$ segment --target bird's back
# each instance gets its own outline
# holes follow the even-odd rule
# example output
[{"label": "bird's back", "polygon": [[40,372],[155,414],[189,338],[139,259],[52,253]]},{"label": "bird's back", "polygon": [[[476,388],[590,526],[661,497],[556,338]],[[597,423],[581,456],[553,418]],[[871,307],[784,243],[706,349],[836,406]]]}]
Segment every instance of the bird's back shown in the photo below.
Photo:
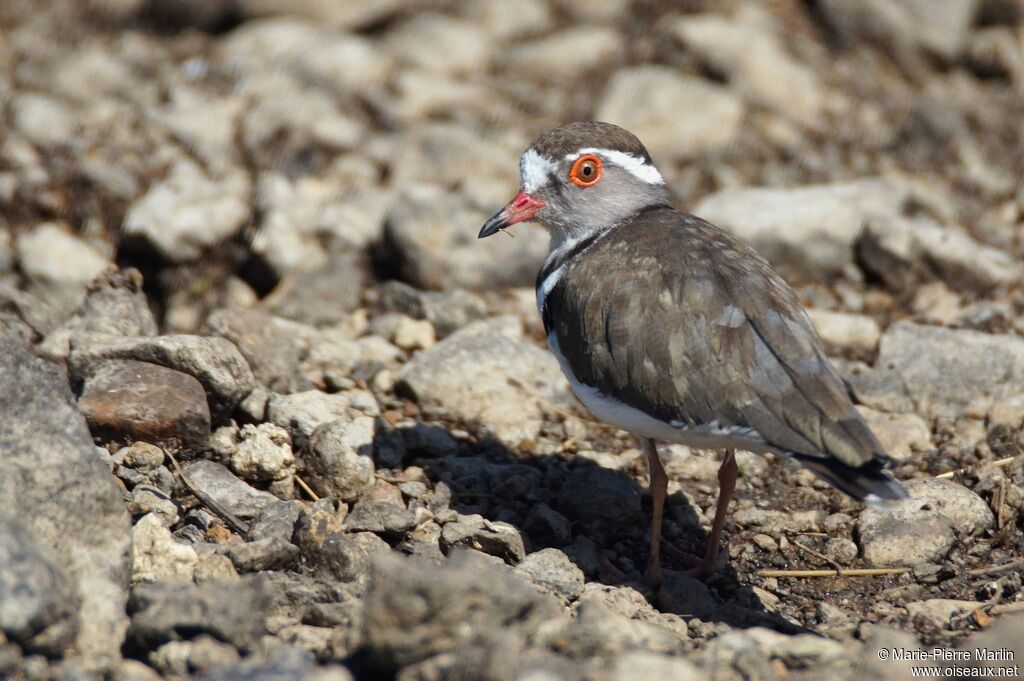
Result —
[{"label": "bird's back", "polygon": [[902,498],[906,492],[882,470],[889,458],[850,400],[842,381],[825,356],[822,345],[793,291],[757,253],[714,225],[666,206],[656,206],[612,228],[565,261],[545,298],[542,313],[566,369],[577,382],[683,432],[717,432],[749,441],[749,449],[775,451],[793,456],[830,482],[855,497]]}]

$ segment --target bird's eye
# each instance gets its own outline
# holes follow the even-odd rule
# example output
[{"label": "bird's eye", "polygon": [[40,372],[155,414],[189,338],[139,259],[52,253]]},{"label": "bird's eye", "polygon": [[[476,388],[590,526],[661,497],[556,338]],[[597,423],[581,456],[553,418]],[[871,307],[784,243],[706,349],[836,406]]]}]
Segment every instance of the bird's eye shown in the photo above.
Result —
[{"label": "bird's eye", "polygon": [[592,155],[584,155],[575,161],[570,171],[569,176],[570,181],[576,185],[582,187],[588,187],[593,185],[599,181],[602,175],[602,163],[599,157]]}]

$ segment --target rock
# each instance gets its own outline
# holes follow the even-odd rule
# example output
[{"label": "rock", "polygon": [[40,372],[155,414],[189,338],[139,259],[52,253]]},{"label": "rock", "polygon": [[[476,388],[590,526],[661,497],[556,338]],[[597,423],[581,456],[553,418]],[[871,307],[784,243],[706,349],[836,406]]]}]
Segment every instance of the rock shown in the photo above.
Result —
[{"label": "rock", "polygon": [[850,43],[865,39],[877,41],[889,52],[900,56],[911,50],[924,50],[947,61],[955,59],[966,44],[978,4],[977,0],[940,0],[936,3],[925,0],[900,0],[896,2],[873,0],[851,5],[840,0],[826,0],[822,5],[822,16],[830,26]]},{"label": "rock", "polygon": [[994,525],[994,517],[987,504],[972,491],[952,481],[935,478],[924,478],[907,481],[903,484],[913,498],[889,505],[865,508],[857,524],[858,539],[867,562],[874,566],[910,565],[941,560],[949,551],[958,537],[974,536]]},{"label": "rock", "polygon": [[84,301],[89,284],[109,267],[109,261],[86,242],[71,234],[63,227],[55,223],[42,223],[30,231],[22,233],[15,241],[15,250],[20,270],[27,281],[29,293],[37,297],[48,306],[47,316],[56,322],[60,322]]},{"label": "rock", "polygon": [[430,322],[425,320],[416,320],[403,316],[399,320],[394,329],[391,340],[398,347],[409,352],[426,349],[433,346],[437,340],[434,329]]},{"label": "rock", "polygon": [[283,428],[271,423],[263,423],[258,425],[246,424],[235,433],[225,433],[225,441],[218,446],[218,453],[228,459],[232,471],[244,479],[252,482],[285,480],[294,474],[294,457],[288,432]]},{"label": "rock", "polygon": [[258,539],[239,544],[228,545],[224,551],[239,573],[287,569],[293,566],[299,557],[299,549],[289,541],[277,536],[271,536],[262,539]]},{"label": "rock", "polygon": [[914,291],[923,283],[940,280],[956,291],[970,293],[984,293],[994,288],[1011,286],[1024,278],[1024,267],[1010,255],[1002,250],[980,244],[961,229],[945,228],[928,219],[910,219],[899,217],[884,217],[868,221],[863,235],[858,244],[858,255],[867,270],[876,275],[889,287],[899,292]]},{"label": "rock", "polygon": [[1024,391],[1019,388],[1024,382],[1024,342],[1016,336],[987,334],[968,330],[955,330],[900,321],[889,326],[882,338],[874,370],[853,374],[848,379],[857,400],[864,405],[886,412],[913,412],[924,418],[973,416],[982,417],[997,403],[1017,399]]},{"label": "rock", "polygon": [[850,564],[855,560],[858,554],[858,547],[853,541],[844,537],[834,537],[827,539],[825,547],[825,554],[835,561],[841,564]]},{"label": "rock", "polygon": [[74,644],[82,657],[118,659],[126,625],[124,606],[131,567],[131,524],[120,493],[113,482],[107,464],[97,454],[84,418],[78,411],[64,375],[55,365],[35,357],[21,337],[0,331],[0,410],[6,422],[0,433],[0,505],[41,546],[53,547],[54,558],[68,576],[80,625]]},{"label": "rock", "polygon": [[199,381],[207,392],[212,416],[217,420],[232,410],[255,388],[255,381],[248,365],[235,346],[227,340],[188,335],[167,335],[150,338],[95,338],[76,347],[69,357],[69,372],[74,380],[83,381],[93,374],[108,360],[134,360],[151,363],[191,375]]},{"label": "rock", "polygon": [[212,582],[238,580],[238,574],[230,558],[221,554],[212,553],[200,556],[194,572],[194,579],[197,584]]},{"label": "rock", "polygon": [[366,276],[356,255],[349,253],[338,253],[330,256],[322,267],[291,273],[283,278],[265,302],[267,310],[281,317],[317,327],[338,324],[345,321],[349,313],[358,306]]},{"label": "rock", "polygon": [[980,607],[983,604],[973,601],[957,600],[936,598],[923,601],[907,603],[906,606],[908,614],[912,619],[922,619],[938,630],[949,629],[951,618]]},{"label": "rock", "polygon": [[828,351],[833,353],[847,350],[863,354],[873,353],[877,348],[881,333],[878,323],[872,318],[865,315],[854,314],[815,309],[808,309],[807,313]]},{"label": "rock", "polygon": [[733,518],[736,524],[741,527],[757,527],[766,533],[775,535],[818,531],[826,516],[825,510],[813,509],[801,511],[780,511],[750,507],[740,509],[734,513]]},{"label": "rock", "polygon": [[705,672],[699,669],[690,662],[682,658],[641,651],[627,653],[617,659],[611,669],[608,677],[609,681],[630,681],[634,679],[670,679],[674,681],[703,681],[709,678]]},{"label": "rock", "polygon": [[746,98],[755,103],[770,107],[803,123],[817,126],[826,95],[814,72],[787,52],[771,14],[757,5],[743,5],[732,18],[710,13],[685,16],[673,24],[673,33],[681,43],[717,72],[724,73],[731,84]]},{"label": "rock", "polygon": [[788,668],[808,669],[820,666],[826,668],[843,664],[848,652],[843,643],[813,634],[788,635],[759,626],[746,629],[732,630],[717,638],[703,652],[697,659],[720,668],[730,668],[739,663],[747,669],[758,669],[758,676],[765,676],[759,669],[762,663],[768,666],[771,660],[778,660]]},{"label": "rock", "polygon": [[[374,177],[352,181],[335,172],[322,176],[305,176],[293,178],[274,172],[261,174],[258,189],[258,198],[265,212],[253,243],[253,251],[264,259],[278,277],[327,270],[337,263],[351,262],[351,256],[378,241],[382,233],[384,217],[391,200],[391,194],[375,186],[376,167],[371,167]],[[341,289],[346,309],[350,307],[352,291]],[[328,44],[334,47],[337,43],[333,37]]]},{"label": "rock", "polygon": [[278,681],[286,679],[301,679],[305,681],[353,681],[353,677],[347,668],[337,665],[319,665],[313,653],[293,646],[285,645],[246,658],[240,663],[202,676],[201,681]]},{"label": "rock", "polygon": [[[996,671],[1007,666],[1007,661],[1012,654],[1012,660],[1019,661],[1024,653],[1021,633],[1024,629],[1024,615],[1008,613],[996,619],[990,628],[963,639],[956,647],[967,652],[968,658],[961,666],[977,668],[977,673],[963,672],[963,677],[975,677],[998,676],[1007,672]],[[1003,659],[985,659],[975,651],[979,648],[988,651],[1009,651],[1002,655]]]},{"label": "rock", "polygon": [[[413,16],[388,34],[386,41],[391,53],[401,61],[431,71],[446,73],[465,73],[486,68],[492,47],[491,41],[470,22],[438,13],[422,13]],[[435,49],[439,45],[446,45],[449,49],[441,50]]]},{"label": "rock", "polygon": [[352,501],[374,484],[375,470],[372,458],[376,433],[375,420],[369,417],[358,417],[350,421],[340,419],[323,424],[313,431],[308,450],[304,458],[306,465],[306,481],[321,496],[334,498],[344,501]]},{"label": "rock", "polygon": [[[699,78],[683,75],[665,66],[645,65],[620,70],[612,76],[597,108],[596,119],[620,125],[638,136],[656,160],[661,163],[694,157],[722,150],[735,141],[744,112],[742,101],[728,90]],[[638,101],[644,102],[644,107],[635,106]],[[702,104],[698,108],[692,104],[698,101]]]},{"label": "rock", "polygon": [[88,289],[84,301],[63,324],[49,333],[40,348],[43,353],[51,357],[65,359],[70,352],[71,344],[77,337],[89,334],[100,334],[124,336],[154,336],[157,332],[157,326],[142,288],[143,279],[136,269],[124,269],[103,275],[93,280]]},{"label": "rock", "polygon": [[[403,280],[419,288],[436,290],[459,287],[476,290],[487,290],[530,285],[547,253],[546,237],[539,226],[528,224],[515,226],[517,238],[489,240],[484,246],[477,242],[476,235],[465,226],[481,224],[489,217],[484,211],[471,207],[464,198],[442,186],[422,184],[408,190],[393,206],[385,225],[385,244],[394,266]],[[498,209],[507,198],[494,200],[494,211]],[[504,186],[515,186],[515,179]],[[516,161],[508,159],[514,169]]]},{"label": "rock", "polygon": [[542,594],[526,583],[472,556],[472,552],[464,552],[440,566],[413,560],[403,560],[391,555],[381,556],[377,561],[366,600],[363,630],[366,649],[377,665],[384,669],[393,670],[454,649],[497,628],[522,637],[558,612],[558,605],[553,597]]},{"label": "rock", "polygon": [[285,394],[311,388],[299,373],[298,368],[308,349],[308,343],[304,337],[305,328],[271,316],[259,310],[224,309],[213,313],[205,322],[211,334],[225,338],[233,343],[251,367],[256,380],[271,391]]},{"label": "rock", "polygon": [[856,181],[788,188],[742,188],[721,190],[704,198],[695,208],[694,214],[732,233],[751,245],[784,273],[806,280],[821,280],[837,275],[854,260],[854,248],[868,219],[873,216],[898,214],[909,197],[909,189],[897,181],[879,178],[870,178]]},{"label": "rock", "polygon": [[542,502],[532,505],[523,523],[522,529],[527,535],[533,545],[540,547],[561,547],[568,543],[571,538],[571,523],[566,517],[545,503]]},{"label": "rock", "polygon": [[314,390],[285,396],[275,394],[271,396],[267,406],[267,420],[290,431],[294,449],[299,450],[306,447],[312,434],[320,426],[344,418],[358,417],[359,413],[374,416],[380,412],[373,395],[359,390],[329,394]]},{"label": "rock", "polygon": [[174,263],[179,263],[197,260],[211,248],[233,237],[250,217],[249,196],[250,191],[249,182],[245,175],[238,173],[219,180],[207,176],[199,166],[190,160],[179,160],[170,171],[167,177],[151,186],[147,193],[133,203],[125,216],[123,229],[125,236],[141,238],[162,257]]},{"label": "rock", "polygon": [[298,2],[282,0],[240,0],[239,9],[242,16],[247,18],[262,17],[279,14],[295,15],[318,24],[326,24],[331,26],[357,29],[382,23],[399,13],[412,11],[418,5],[428,4],[422,0],[408,0],[404,3],[397,0],[381,0],[370,5],[357,0],[302,0]]},{"label": "rock", "polygon": [[378,304],[382,310],[398,312],[413,318],[429,321],[435,332],[437,338],[443,338],[466,326],[470,323],[487,316],[487,304],[478,296],[462,289],[454,289],[437,292],[421,291],[402,282],[392,280],[382,284],[379,290]]},{"label": "rock", "polygon": [[584,583],[584,574],[564,553],[556,549],[545,549],[528,555],[517,564],[516,570],[526,576],[540,588],[553,594],[565,603],[569,603],[577,599],[583,591]]},{"label": "rock", "polygon": [[16,520],[0,514],[0,611],[0,631],[5,638],[21,646],[26,652],[54,656],[62,655],[67,647],[73,644],[78,634],[78,615],[74,602],[74,585],[44,545],[39,544]]},{"label": "rock", "polygon": [[85,382],[78,405],[85,416],[94,435],[106,440],[169,442],[183,449],[194,449],[204,446],[210,434],[210,414],[203,386],[193,376],[153,364],[131,360],[117,360],[99,363]]},{"label": "rock", "polygon": [[198,558],[196,551],[192,546],[176,542],[158,514],[150,513],[143,516],[135,525],[132,532],[132,551],[133,557],[132,580],[133,584],[141,582],[166,581],[192,581]]},{"label": "rock", "polygon": [[170,498],[161,491],[148,485],[139,484],[132,491],[128,509],[133,518],[140,518],[150,513],[154,514],[163,526],[169,528],[177,524],[181,518],[178,507]]},{"label": "rock", "polygon": [[502,56],[508,69],[516,76],[543,83],[564,82],[600,65],[614,61],[622,52],[623,38],[613,29],[599,26],[585,25],[566,29],[514,47]]},{"label": "rock", "polygon": [[370,532],[394,538],[402,535],[413,529],[416,525],[416,516],[404,507],[391,502],[362,500],[354,506],[343,524],[343,529],[350,532]]},{"label": "rock", "polygon": [[916,453],[931,450],[931,430],[925,421],[915,414],[893,414],[881,412],[865,407],[857,407],[861,414],[881,443],[885,452],[900,462],[907,461]]},{"label": "rock", "polygon": [[122,455],[122,465],[146,473],[153,471],[164,463],[165,457],[164,451],[155,445],[143,442],[135,442],[117,453]]},{"label": "rock", "polygon": [[229,511],[243,520],[255,518],[265,506],[279,500],[271,494],[254,489],[231,473],[226,467],[213,461],[199,460],[184,467],[184,473],[195,486]]},{"label": "rock", "polygon": [[680,574],[667,574],[663,583],[658,592],[658,606],[661,611],[675,614],[685,617],[705,617],[720,607],[702,581]]},{"label": "rock", "polygon": [[460,515],[457,520],[444,524],[441,536],[444,547],[450,551],[453,547],[464,546],[498,557],[510,563],[517,563],[525,557],[525,549],[521,535],[515,527],[507,523],[487,520],[478,514],[468,515]]},{"label": "rock", "polygon": [[670,653],[678,651],[682,642],[677,633],[659,625],[640,620],[629,619],[596,601],[580,602],[576,609],[576,617],[554,632],[554,641],[561,642],[558,647],[577,660],[587,660],[596,656],[614,659],[629,651],[638,650],[660,653]]},{"label": "rock", "polygon": [[64,102],[49,96],[33,93],[18,94],[10,104],[15,127],[32,142],[43,147],[56,147],[70,143],[75,137],[79,121],[72,111]]},{"label": "rock", "polygon": [[247,537],[248,541],[254,541],[271,538],[278,538],[287,541],[292,540],[297,522],[305,507],[302,502],[296,500],[272,502],[263,507],[250,525]]},{"label": "rock", "polygon": [[[492,331],[483,323],[478,323],[452,335],[428,350],[421,352],[398,372],[396,391],[417,401],[427,414],[455,418],[478,425],[503,442],[514,445],[539,433],[543,413],[540,400],[553,399],[565,389],[565,382],[553,357],[528,341]],[[517,405],[516,409],[507,409],[510,404]]]},{"label": "rock", "polygon": [[245,577],[235,581],[218,581],[197,585],[160,582],[135,586],[128,606],[132,616],[127,643],[139,650],[149,650],[168,642],[205,634],[234,646],[243,652],[251,650],[265,632],[264,619],[269,614],[270,598],[267,582],[257,576]]},{"label": "rock", "polygon": [[607,536],[639,522],[641,515],[640,493],[636,483],[624,475],[599,467],[585,466],[573,468],[558,494],[558,509],[591,536]]}]

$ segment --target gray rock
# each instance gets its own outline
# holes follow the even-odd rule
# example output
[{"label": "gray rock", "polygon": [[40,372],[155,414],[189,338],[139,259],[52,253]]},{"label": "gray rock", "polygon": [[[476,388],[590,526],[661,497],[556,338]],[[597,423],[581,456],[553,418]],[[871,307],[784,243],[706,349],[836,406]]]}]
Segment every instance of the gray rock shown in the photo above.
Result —
[{"label": "gray rock", "polygon": [[874,178],[847,182],[791,188],[752,188],[724,189],[704,198],[694,209],[695,214],[743,239],[785,273],[807,280],[818,280],[835,276],[853,262],[855,246],[869,217],[899,214],[910,195],[909,189],[901,183],[887,179]]},{"label": "gray rock", "polygon": [[160,514],[150,513],[143,516],[135,525],[132,532],[132,583],[163,581],[191,582],[198,562],[198,555],[192,546],[175,541]]},{"label": "gray rock", "polygon": [[[404,281],[423,289],[443,289],[459,287],[477,290],[490,290],[531,284],[547,252],[546,238],[540,227],[530,224],[515,226],[517,238],[490,239],[486,244],[477,243],[476,235],[464,225],[481,225],[490,216],[482,210],[470,206],[465,198],[439,185],[421,185],[396,201],[389,215],[385,229],[385,242],[393,263]],[[509,201],[510,197],[495,200],[494,210],[500,209],[500,201]],[[509,162],[515,167],[515,161],[510,157]],[[514,186],[514,180],[504,186]]]},{"label": "gray rock", "polygon": [[239,573],[254,572],[269,570],[283,570],[292,567],[299,558],[299,548],[287,540],[277,536],[271,536],[262,539],[258,539],[239,544],[228,545],[224,550],[225,555],[230,559]]},{"label": "gray rock", "polygon": [[314,390],[290,395],[271,395],[267,405],[267,420],[289,431],[291,435],[294,449],[299,450],[307,446],[310,437],[319,426],[341,419],[347,419],[363,415],[376,416],[380,411],[372,394],[358,390],[330,394]]},{"label": "gray rock", "polygon": [[413,529],[417,524],[415,514],[400,505],[386,501],[362,500],[355,504],[345,521],[342,528],[350,532],[370,532],[394,538],[402,535]]},{"label": "gray rock", "polygon": [[[668,67],[655,65],[644,65],[622,69],[613,75],[597,107],[596,119],[617,124],[636,134],[655,158],[663,162],[690,158],[724,149],[736,139],[744,113],[744,106],[741,100],[727,89],[697,77],[683,75]],[[701,107],[692,106],[693,101],[701,101]],[[644,106],[635,106],[638,101],[644,102]]]},{"label": "gray rock", "polygon": [[243,652],[251,650],[265,632],[264,620],[269,613],[271,598],[267,582],[257,576],[243,576],[240,580],[210,582],[200,585],[165,583],[160,582],[135,586],[128,606],[133,616],[128,633],[128,643],[142,650],[149,650],[168,642],[206,634],[231,644]]},{"label": "gray rock", "polygon": [[863,315],[817,309],[808,309],[807,313],[827,350],[832,353],[845,350],[863,354],[873,353],[876,349],[881,336],[881,331],[878,324],[873,318]]},{"label": "gray rock", "polygon": [[721,607],[715,600],[706,586],[700,581],[682,574],[667,574],[658,594],[658,605],[660,610],[686,617],[702,617],[710,614]]},{"label": "gray rock", "polygon": [[606,536],[637,523],[641,517],[641,502],[640,493],[636,483],[624,475],[599,467],[584,466],[573,469],[557,496],[558,509],[592,536]]},{"label": "gray rock", "polygon": [[382,310],[399,312],[415,319],[424,319],[430,322],[434,328],[438,338],[443,338],[474,321],[483,318],[487,313],[487,305],[479,296],[463,289],[451,289],[438,292],[422,291],[399,281],[387,281],[380,287],[378,305]]},{"label": "gray rock", "polygon": [[[445,73],[466,73],[481,68],[486,68],[493,46],[486,36],[468,21],[438,13],[424,12],[412,16],[387,34],[386,39],[389,50],[402,62],[430,71]],[[437,50],[436,45],[446,44],[451,49]]]},{"label": "gray rock", "polygon": [[184,473],[195,486],[229,511],[242,519],[250,519],[256,517],[265,506],[278,500],[275,496],[269,493],[257,490],[242,481],[223,465],[212,461],[200,460],[189,464],[184,469]]},{"label": "gray rock", "polygon": [[322,500],[305,510],[296,526],[295,541],[299,545],[304,563],[316,574],[363,585],[369,577],[370,562],[374,554],[391,551],[389,545],[372,532],[347,533],[343,528],[347,508],[343,504],[340,511],[335,511],[329,500]]},{"label": "gray rock", "polygon": [[1002,250],[980,244],[961,229],[945,228],[930,220],[890,217],[869,220],[858,246],[858,255],[867,270],[876,275],[889,287],[899,292],[914,291],[923,283],[940,279],[955,291],[971,293],[984,293],[994,288],[1010,286],[1024,278],[1024,267],[1010,255]]},{"label": "gray rock", "polygon": [[[543,414],[541,400],[553,400],[565,390],[566,384],[554,358],[528,341],[493,331],[481,322],[455,333],[430,349],[420,353],[399,371],[395,390],[417,401],[428,414],[456,418],[479,425],[503,442],[514,445],[539,433]],[[517,404],[517,409],[508,409],[509,404]]]},{"label": "gray rock", "polygon": [[576,660],[588,660],[598,656],[614,659],[629,651],[642,650],[658,653],[673,653],[679,651],[682,641],[677,632],[650,622],[628,618],[610,609],[599,601],[580,602],[576,609],[576,616],[562,627],[551,632],[555,640],[560,642],[559,647]]},{"label": "gray rock", "polygon": [[190,450],[205,446],[210,434],[211,418],[204,387],[191,375],[153,364],[131,360],[115,360],[97,364],[85,381],[79,404],[93,434],[105,440],[133,441],[138,440],[154,443],[170,443],[183,449]]},{"label": "gray rock", "polygon": [[256,380],[271,391],[284,394],[306,390],[312,387],[299,373],[299,366],[308,350],[308,342],[305,336],[306,328],[271,316],[259,310],[224,309],[213,313],[205,322],[211,334],[225,338],[233,343],[251,367]]},{"label": "gray rock", "polygon": [[247,363],[235,346],[225,339],[183,335],[169,335],[151,338],[94,338],[75,348],[69,357],[69,372],[75,381],[85,380],[99,369],[106,360],[135,360],[155,364],[191,375],[201,383],[208,394],[211,412],[216,419],[231,412],[255,387],[255,380]]},{"label": "gray rock", "polygon": [[616,31],[607,27],[591,25],[579,25],[527,42],[519,44],[502,55],[506,66],[515,76],[543,83],[564,82],[604,63],[612,62],[621,54],[623,47],[623,37]]},{"label": "gray rock", "polygon": [[357,29],[381,23],[401,12],[407,12],[419,5],[428,4],[423,0],[383,0],[370,4],[355,0],[302,0],[298,3],[284,0],[242,0],[238,4],[238,8],[243,17],[254,18],[276,15],[295,15],[314,22],[342,28]]},{"label": "gray rock", "polygon": [[306,271],[297,271],[284,277],[264,303],[266,309],[277,316],[314,326],[325,326],[344,322],[348,313],[358,306],[366,277],[358,257],[352,253],[335,253],[320,267]]},{"label": "gray rock", "polygon": [[133,518],[139,518],[152,512],[164,527],[170,528],[177,524],[181,518],[178,507],[168,496],[160,490],[145,484],[138,484],[132,491],[128,509]]},{"label": "gray rock", "polygon": [[998,403],[1019,399],[1024,383],[1024,340],[1012,335],[994,335],[971,331],[920,325],[902,321],[891,324],[883,335],[874,369],[849,376],[848,380],[859,402],[873,408],[889,412],[914,412],[925,418],[970,416],[982,417]]},{"label": "gray rock", "polygon": [[14,242],[20,268],[28,283],[28,291],[49,307],[48,318],[60,322],[84,301],[89,284],[109,267],[109,261],[88,244],[57,224],[44,223],[20,235]]},{"label": "gray rock", "polygon": [[160,447],[144,442],[136,442],[117,452],[121,457],[122,465],[135,469],[143,473],[151,472],[164,463],[165,453]]},{"label": "gray rock", "polygon": [[512,563],[516,563],[525,557],[525,547],[519,531],[513,526],[507,523],[488,520],[477,514],[467,515],[460,515],[457,520],[445,524],[442,530],[441,539],[446,550],[450,550],[454,547],[469,547]]},{"label": "gray rock", "polygon": [[540,547],[562,547],[571,540],[571,523],[565,516],[552,508],[548,504],[541,502],[532,505],[523,523],[522,529],[527,535],[533,545]]},{"label": "gray rock", "polygon": [[828,24],[849,42],[857,42],[864,39],[877,42],[893,55],[907,59],[909,51],[924,50],[950,62],[957,57],[967,42],[978,2],[974,0],[900,0],[896,2],[873,0],[851,4],[840,0],[826,0],[822,5],[822,14]]},{"label": "gray rock", "polygon": [[44,545],[40,544],[14,519],[0,515],[0,611],[0,632],[27,652],[59,657],[78,635],[78,614],[74,606],[74,585]]},{"label": "gray rock", "polygon": [[[309,651],[287,645],[245,658],[240,664],[213,671],[196,678],[202,681],[282,681],[286,679],[301,679],[305,681],[353,681],[353,677],[347,668],[337,665],[319,665],[314,654]],[[193,652],[189,659],[191,664],[192,658]]]},{"label": "gray rock", "polygon": [[673,34],[685,47],[694,52],[717,72],[724,73],[731,84],[746,98],[755,103],[770,107],[803,123],[817,124],[825,99],[825,93],[815,73],[787,51],[771,13],[756,5],[744,5],[730,18],[710,13],[685,16],[673,25]]},{"label": "gray rock", "polygon": [[674,681],[704,681],[709,678],[708,674],[697,667],[692,663],[682,658],[641,651],[633,651],[618,657],[611,669],[608,677],[609,681],[630,681],[636,679],[670,679]]},{"label": "gray rock", "polygon": [[56,358],[66,358],[70,352],[71,345],[78,337],[90,334],[99,334],[123,336],[154,336],[157,332],[157,326],[142,288],[143,279],[136,269],[125,269],[110,273],[93,280],[82,303],[62,325],[50,332],[40,346],[40,351],[48,356]]},{"label": "gray rock", "polygon": [[866,407],[858,407],[858,410],[882,444],[884,451],[898,461],[907,461],[916,453],[931,450],[931,430],[926,422],[917,414],[895,414],[882,412]]},{"label": "gray rock", "polygon": [[583,591],[584,581],[583,572],[563,553],[556,549],[545,549],[540,551],[530,554],[518,563],[515,569],[525,575],[539,587],[552,593],[564,602],[569,603],[577,599]]},{"label": "gray rock", "polygon": [[110,475],[108,466],[96,453],[92,438],[61,371],[54,365],[35,357],[19,336],[0,334],[0,409],[6,424],[0,431],[0,506],[30,532],[37,545],[54,547],[55,560],[65,568],[76,597],[80,626],[76,642],[78,652],[86,658],[107,657],[117,659],[126,624],[124,606],[130,571],[130,521],[121,496]]},{"label": "gray rock", "polygon": [[553,597],[542,594],[526,582],[488,564],[468,552],[463,552],[442,566],[386,555],[377,559],[365,607],[364,632],[366,649],[380,667],[393,670],[454,649],[490,631],[503,628],[514,635],[523,636],[557,613],[559,606]]},{"label": "gray rock", "polygon": [[236,173],[222,179],[210,178],[194,161],[182,159],[175,164],[166,178],[156,183],[130,206],[124,220],[123,232],[126,236],[141,238],[161,256],[175,263],[194,261],[210,249],[234,236],[250,216],[249,196],[250,185],[247,175]]},{"label": "gray rock", "polygon": [[952,481],[935,478],[925,478],[907,481],[904,486],[913,498],[888,505],[866,508],[861,515],[857,526],[858,538],[865,558],[872,566],[911,565],[942,560],[953,546],[957,538],[976,535],[994,525],[993,514],[984,501],[970,490]]},{"label": "gray rock", "polygon": [[287,481],[294,473],[294,459],[289,434],[285,429],[271,423],[262,423],[258,425],[247,424],[238,429],[233,426],[225,426],[218,430],[210,441],[210,447],[221,459],[228,462],[233,472],[248,481]]},{"label": "gray rock", "polygon": [[950,628],[951,618],[979,608],[982,604],[974,601],[935,598],[922,601],[907,603],[906,608],[909,616],[913,619],[921,619],[939,630]]},{"label": "gray rock", "polygon": [[272,538],[278,538],[289,542],[292,540],[297,522],[305,507],[302,502],[296,500],[272,502],[263,507],[250,525],[247,539],[251,541]]},{"label": "gray rock", "polygon": [[376,432],[375,420],[369,417],[358,417],[350,421],[339,419],[320,426],[313,432],[305,459],[306,467],[306,480],[320,496],[335,498],[344,501],[352,501],[374,484],[375,470],[372,457]]}]

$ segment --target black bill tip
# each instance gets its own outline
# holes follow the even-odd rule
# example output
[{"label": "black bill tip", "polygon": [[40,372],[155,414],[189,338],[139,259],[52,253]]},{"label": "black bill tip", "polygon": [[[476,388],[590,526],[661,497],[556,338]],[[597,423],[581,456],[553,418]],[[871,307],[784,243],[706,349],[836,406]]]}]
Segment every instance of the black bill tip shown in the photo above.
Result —
[{"label": "black bill tip", "polygon": [[504,210],[493,216],[485,222],[478,235],[480,239],[488,237],[502,230],[509,226],[508,221],[504,218]]}]

